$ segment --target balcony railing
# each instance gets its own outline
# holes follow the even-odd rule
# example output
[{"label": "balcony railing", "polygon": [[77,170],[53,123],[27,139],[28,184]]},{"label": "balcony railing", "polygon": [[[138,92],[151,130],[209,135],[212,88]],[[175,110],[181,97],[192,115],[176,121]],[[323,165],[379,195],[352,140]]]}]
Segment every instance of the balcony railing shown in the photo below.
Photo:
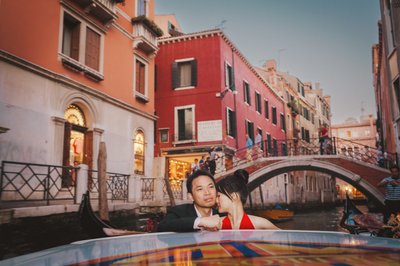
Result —
[{"label": "balcony railing", "polygon": [[92,15],[98,19],[105,24],[109,23],[117,18],[116,10],[115,6],[118,1],[114,0],[74,0],[74,2],[75,2],[83,8],[85,12]]}]

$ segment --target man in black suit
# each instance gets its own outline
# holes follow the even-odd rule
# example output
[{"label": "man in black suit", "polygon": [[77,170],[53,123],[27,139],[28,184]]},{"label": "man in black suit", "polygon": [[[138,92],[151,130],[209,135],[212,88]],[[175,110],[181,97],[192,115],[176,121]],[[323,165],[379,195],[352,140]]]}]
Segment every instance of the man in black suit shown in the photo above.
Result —
[{"label": "man in black suit", "polygon": [[188,194],[194,202],[190,204],[184,204],[175,206],[169,209],[165,217],[158,225],[158,232],[164,232],[168,231],[177,232],[190,232],[200,230],[216,231],[219,228],[220,218],[216,210],[213,209],[216,203],[216,194],[215,181],[212,175],[206,171],[198,170],[188,177],[187,182],[187,188]]}]

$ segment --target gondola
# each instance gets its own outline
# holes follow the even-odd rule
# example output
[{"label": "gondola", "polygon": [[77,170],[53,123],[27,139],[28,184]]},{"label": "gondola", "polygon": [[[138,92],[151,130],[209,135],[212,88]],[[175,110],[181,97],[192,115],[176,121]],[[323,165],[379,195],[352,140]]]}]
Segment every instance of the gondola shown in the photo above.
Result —
[{"label": "gondola", "polygon": [[387,237],[392,237],[391,227],[386,225],[381,221],[377,218],[375,214],[365,214],[359,210],[352,200],[351,200],[347,194],[344,206],[344,210],[342,218],[340,222],[340,226],[345,229],[349,231],[350,234],[365,235]]},{"label": "gondola", "polygon": [[79,217],[80,223],[85,233],[91,238],[95,238],[108,237],[103,230],[103,228],[117,229],[110,222],[100,219],[93,211],[90,201],[89,190],[84,195],[83,193],[82,201],[80,205],[79,212]]}]

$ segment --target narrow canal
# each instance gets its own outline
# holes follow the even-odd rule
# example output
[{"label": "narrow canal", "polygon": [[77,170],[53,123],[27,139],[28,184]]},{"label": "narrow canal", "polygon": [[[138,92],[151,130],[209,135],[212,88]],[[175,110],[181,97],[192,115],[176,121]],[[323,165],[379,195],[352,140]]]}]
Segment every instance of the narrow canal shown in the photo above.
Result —
[{"label": "narrow canal", "polygon": [[[312,211],[308,210],[300,211],[295,212],[294,218],[289,221],[279,223],[275,224],[282,229],[297,230],[307,230],[330,231],[340,231],[347,232],[345,229],[341,228],[339,224],[341,219],[343,215],[343,207],[335,207],[330,209],[324,210],[318,210]],[[367,213],[368,209],[366,205],[356,205],[362,212]]]},{"label": "narrow canal", "polygon": [[[69,214],[71,215],[57,216],[50,218],[41,218],[41,217],[25,219],[18,223],[6,224],[0,226],[0,260],[54,247],[80,240],[87,239],[86,235],[80,227],[77,214]],[[333,231],[346,231],[338,226],[343,213],[343,207],[334,207],[329,209],[307,210],[296,211],[293,220],[275,224],[281,229],[304,230]],[[127,228],[133,230],[139,227],[137,218],[130,214],[121,214],[110,218],[115,225],[121,228]],[[365,205],[358,205],[359,209],[364,212],[369,211]]]}]

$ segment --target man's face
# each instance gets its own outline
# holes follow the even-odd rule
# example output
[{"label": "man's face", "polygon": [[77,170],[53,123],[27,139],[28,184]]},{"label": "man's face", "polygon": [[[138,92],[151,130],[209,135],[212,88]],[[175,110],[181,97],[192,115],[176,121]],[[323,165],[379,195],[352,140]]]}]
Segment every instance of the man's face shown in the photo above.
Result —
[{"label": "man's face", "polygon": [[191,194],[195,205],[205,208],[211,208],[215,206],[216,202],[216,189],[213,181],[209,176],[201,175],[193,180],[192,185],[192,192]]},{"label": "man's face", "polygon": [[391,173],[391,176],[394,178],[398,178],[399,176],[399,169],[397,168],[392,168],[390,169]]}]

